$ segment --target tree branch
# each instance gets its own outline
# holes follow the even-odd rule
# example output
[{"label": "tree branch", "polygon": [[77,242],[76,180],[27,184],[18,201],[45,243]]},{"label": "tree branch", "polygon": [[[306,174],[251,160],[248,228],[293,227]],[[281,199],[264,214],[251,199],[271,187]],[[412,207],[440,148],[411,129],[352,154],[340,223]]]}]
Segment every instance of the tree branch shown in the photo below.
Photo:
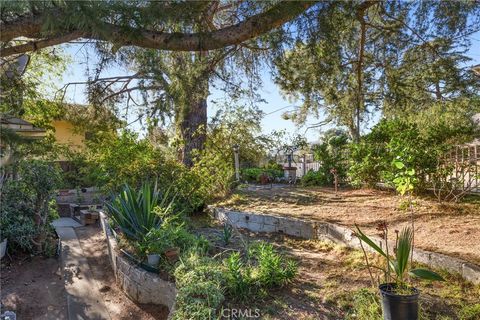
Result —
[{"label": "tree branch", "polygon": [[5,57],[32,51],[36,51],[40,49],[60,44],[68,42],[82,37],[84,33],[79,31],[73,32],[35,41],[31,41],[24,44],[14,46],[1,49],[0,53],[0,57]]},{"label": "tree branch", "polygon": [[[117,46],[126,46],[130,45],[147,48],[176,51],[208,51],[234,45],[256,37],[276,28],[293,19],[314,5],[318,1],[281,1],[273,7],[261,13],[252,16],[237,24],[209,32],[189,33],[170,33],[127,27],[104,22],[98,22],[98,26],[102,31],[100,35],[93,30],[68,30],[61,36],[34,41],[28,44],[3,49],[0,56],[5,56],[32,51],[52,45],[56,45],[79,38],[86,38],[113,42]],[[19,37],[38,39],[43,37],[42,27],[47,13],[26,17],[22,17],[12,22],[1,24],[2,31],[0,35],[0,41],[7,42]],[[60,11],[58,18],[64,19],[68,18]]]}]

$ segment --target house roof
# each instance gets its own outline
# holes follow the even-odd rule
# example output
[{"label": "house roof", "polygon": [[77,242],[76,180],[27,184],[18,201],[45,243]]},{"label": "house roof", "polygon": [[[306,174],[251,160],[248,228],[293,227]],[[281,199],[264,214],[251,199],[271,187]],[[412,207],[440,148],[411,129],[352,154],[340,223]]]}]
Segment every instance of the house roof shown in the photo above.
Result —
[{"label": "house roof", "polygon": [[20,118],[15,117],[11,116],[0,115],[0,122],[1,126],[12,129],[16,132],[29,133],[33,133],[33,132],[37,133],[46,132],[46,130],[38,127],[36,127],[31,123]]},{"label": "house roof", "polygon": [[25,125],[29,125],[33,126],[32,124],[27,121],[23,120],[23,119],[10,116],[1,116],[0,121],[3,124],[10,124]]}]

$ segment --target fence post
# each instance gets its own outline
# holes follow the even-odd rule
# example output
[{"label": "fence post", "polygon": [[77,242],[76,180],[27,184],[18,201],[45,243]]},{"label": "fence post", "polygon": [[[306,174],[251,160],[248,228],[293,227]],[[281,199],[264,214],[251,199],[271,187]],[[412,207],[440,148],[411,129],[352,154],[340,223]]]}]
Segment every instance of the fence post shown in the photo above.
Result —
[{"label": "fence post", "polygon": [[306,154],[304,153],[302,157],[302,161],[303,159],[302,164],[303,162],[302,167],[302,177],[306,175]]}]

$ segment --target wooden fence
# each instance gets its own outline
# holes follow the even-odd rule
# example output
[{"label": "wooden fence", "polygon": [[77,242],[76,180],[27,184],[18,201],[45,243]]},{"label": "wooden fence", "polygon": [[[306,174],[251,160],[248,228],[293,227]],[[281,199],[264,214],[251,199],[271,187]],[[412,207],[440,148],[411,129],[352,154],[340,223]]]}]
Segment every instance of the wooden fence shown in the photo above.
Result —
[{"label": "wooden fence", "polygon": [[447,170],[451,171],[447,178],[449,182],[455,184],[456,189],[471,193],[480,193],[480,141],[477,140],[476,142],[454,147],[440,162],[440,166],[444,168],[448,168]]},{"label": "wooden fence", "polygon": [[[451,173],[447,176],[446,180],[455,186],[456,190],[471,193],[480,193],[480,140],[476,140],[475,142],[455,147],[439,161],[439,166],[450,169]],[[292,166],[297,167],[296,176],[300,178],[304,176],[304,174],[311,170],[318,171],[322,165],[322,163],[315,160],[313,154],[306,154],[304,155],[294,155],[292,161]],[[285,157],[283,157],[278,163],[284,166],[288,166]],[[434,188],[433,181],[430,182]]]}]

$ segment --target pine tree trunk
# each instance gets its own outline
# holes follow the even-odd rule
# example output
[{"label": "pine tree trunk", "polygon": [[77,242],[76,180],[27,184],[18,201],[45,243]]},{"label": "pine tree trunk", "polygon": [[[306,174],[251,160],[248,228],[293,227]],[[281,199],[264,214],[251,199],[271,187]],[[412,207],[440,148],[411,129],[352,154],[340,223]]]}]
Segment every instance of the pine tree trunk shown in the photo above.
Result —
[{"label": "pine tree trunk", "polygon": [[206,97],[202,97],[193,100],[188,108],[184,113],[183,118],[180,123],[181,137],[183,141],[183,147],[181,156],[183,164],[190,168],[193,164],[193,151],[196,150],[200,151],[204,149],[204,145],[206,140],[207,112],[207,102]]}]

